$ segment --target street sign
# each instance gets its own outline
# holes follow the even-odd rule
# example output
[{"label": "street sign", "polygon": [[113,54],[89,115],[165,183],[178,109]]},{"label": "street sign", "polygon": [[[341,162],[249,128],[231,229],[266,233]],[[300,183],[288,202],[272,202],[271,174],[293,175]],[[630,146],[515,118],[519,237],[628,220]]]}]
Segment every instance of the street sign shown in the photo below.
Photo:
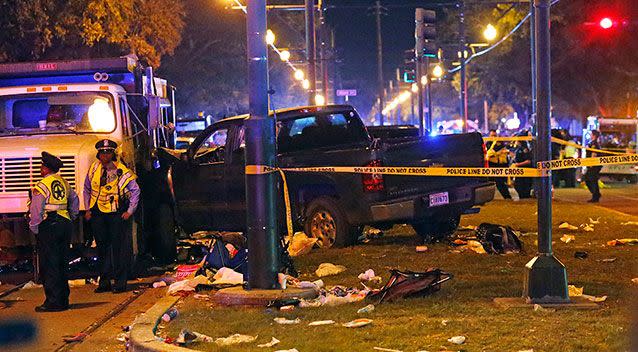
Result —
[{"label": "street sign", "polygon": [[353,96],[357,96],[357,90],[355,89],[340,89],[336,90],[336,95],[340,97],[348,96],[352,97]]}]

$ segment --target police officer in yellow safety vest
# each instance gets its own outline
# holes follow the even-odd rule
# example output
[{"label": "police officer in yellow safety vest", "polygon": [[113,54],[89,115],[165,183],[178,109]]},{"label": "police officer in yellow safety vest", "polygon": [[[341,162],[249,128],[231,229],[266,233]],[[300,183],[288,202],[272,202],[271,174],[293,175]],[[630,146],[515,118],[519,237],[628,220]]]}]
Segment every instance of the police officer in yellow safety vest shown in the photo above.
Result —
[{"label": "police officer in yellow safety vest", "polygon": [[35,235],[39,262],[39,269],[42,279],[46,298],[43,304],[35,308],[35,312],[53,312],[66,310],[69,306],[69,287],[67,279],[68,260],[67,256],[72,230],[72,220],[77,218],[79,211],[79,199],[77,194],[65,179],[57,173],[63,164],[60,159],[46,152],[42,152],[42,161],[40,172],[43,179],[36,184],[31,192],[31,198],[29,206],[29,227]]},{"label": "police officer in yellow safety vest", "polygon": [[[117,293],[126,291],[127,273],[131,251],[129,233],[127,229],[127,222],[135,211],[139,202],[140,190],[135,180],[137,177],[123,163],[117,162],[115,152],[117,145],[114,141],[103,139],[94,146],[98,150],[97,159],[90,167],[84,183],[83,197],[86,208],[85,219],[90,221],[91,229],[97,244],[100,277],[98,286],[95,290],[96,293],[111,291]],[[114,286],[110,283],[113,278]]]},{"label": "police officer in yellow safety vest", "polygon": [[[486,143],[488,163],[489,167],[504,168],[509,167],[508,162],[508,157],[509,151],[506,145],[500,142],[495,141],[491,141]],[[494,181],[499,192],[504,199],[511,199],[511,197],[507,183],[507,177],[494,177]],[[489,137],[497,137],[497,132],[494,128],[489,131]]]}]

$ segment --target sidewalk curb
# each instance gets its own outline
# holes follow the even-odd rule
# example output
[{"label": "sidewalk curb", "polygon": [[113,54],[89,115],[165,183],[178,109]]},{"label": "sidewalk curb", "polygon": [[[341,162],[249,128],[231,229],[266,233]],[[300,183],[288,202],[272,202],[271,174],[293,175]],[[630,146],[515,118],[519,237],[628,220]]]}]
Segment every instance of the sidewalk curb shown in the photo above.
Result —
[{"label": "sidewalk curb", "polygon": [[158,352],[162,351],[175,352],[193,352],[194,350],[160,342],[155,335],[155,331],[162,315],[176,303],[182,297],[176,296],[165,296],[157,301],[153,306],[144,313],[138,316],[133,323],[130,332],[130,343],[129,350],[136,352]]}]

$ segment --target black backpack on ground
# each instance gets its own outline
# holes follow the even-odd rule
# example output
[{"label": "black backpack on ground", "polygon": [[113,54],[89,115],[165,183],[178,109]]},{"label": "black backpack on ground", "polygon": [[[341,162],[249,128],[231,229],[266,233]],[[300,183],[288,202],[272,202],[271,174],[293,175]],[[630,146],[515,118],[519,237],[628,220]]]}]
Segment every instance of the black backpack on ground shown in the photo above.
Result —
[{"label": "black backpack on ground", "polygon": [[476,235],[486,252],[490,254],[496,254],[519,253],[523,250],[522,243],[516,235],[511,227],[487,223],[481,223],[476,230]]}]

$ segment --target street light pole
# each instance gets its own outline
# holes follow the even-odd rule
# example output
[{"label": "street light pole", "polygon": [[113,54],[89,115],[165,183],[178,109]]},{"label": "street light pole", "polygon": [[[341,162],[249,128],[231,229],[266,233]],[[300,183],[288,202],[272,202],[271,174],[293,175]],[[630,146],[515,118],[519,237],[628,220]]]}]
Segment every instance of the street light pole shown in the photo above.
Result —
[{"label": "street light pole", "polygon": [[[552,195],[551,172],[550,175],[540,178],[537,199],[538,213],[537,217],[538,231],[538,255],[526,264],[526,279],[524,285],[524,296],[528,303],[569,303],[566,268],[552,253]],[[534,0],[535,22],[535,52],[537,67],[536,71],[537,127],[536,161],[545,161],[551,159],[551,126],[550,119],[551,97],[551,78],[550,31],[550,8],[551,0]]]},{"label": "street light pole", "polygon": [[381,5],[380,0],[376,0],[375,7],[376,24],[377,44],[377,70],[378,88],[379,106],[378,115],[381,127],[384,125],[384,118],[383,113],[385,102],[384,90],[383,67],[383,48],[382,44],[381,23],[381,13],[382,9]]},{"label": "street light pole", "polygon": [[[275,150],[275,120],[268,115],[268,77],[266,33],[267,29],[266,0],[247,0],[247,52],[249,91],[249,117],[245,122],[246,140],[245,165],[262,165],[276,167]],[[279,247],[277,230],[276,173],[254,175],[246,175],[245,187],[246,195],[247,246],[249,251],[247,289],[273,289],[278,288],[277,276],[279,267]]]},{"label": "street light pole", "polygon": [[323,2],[322,0],[318,0],[318,4],[320,19],[320,28],[319,32],[320,48],[320,55],[322,79],[322,94],[327,105],[331,100],[328,95],[329,85],[328,60],[328,56],[326,46],[327,46],[328,30],[326,23]]},{"label": "street light pole", "polygon": [[462,130],[463,134],[467,132],[468,107],[467,92],[466,65],[466,46],[465,29],[464,6],[464,1],[462,0],[456,3],[460,10],[459,17],[460,22],[459,23],[460,45],[461,49],[460,58],[460,111],[463,125]]},{"label": "street light pole", "polygon": [[307,70],[308,78],[310,85],[308,91],[308,105],[315,105],[316,83],[316,42],[315,21],[314,0],[305,0],[305,19],[306,41],[306,59],[308,67]]}]

